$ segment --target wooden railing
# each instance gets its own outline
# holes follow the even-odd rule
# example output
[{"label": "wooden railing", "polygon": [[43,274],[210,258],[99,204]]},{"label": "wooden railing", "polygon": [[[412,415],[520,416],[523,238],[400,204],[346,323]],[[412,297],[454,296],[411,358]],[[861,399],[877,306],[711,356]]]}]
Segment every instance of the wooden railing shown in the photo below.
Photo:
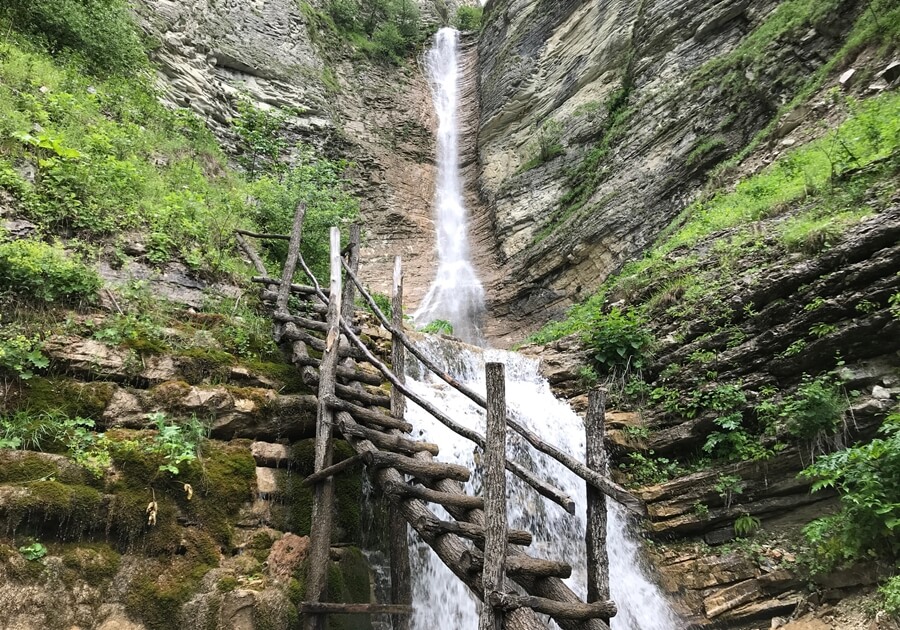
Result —
[{"label": "wooden railing", "polygon": [[[391,614],[394,629],[407,630],[412,609],[407,533],[410,525],[450,568],[484,603],[479,630],[543,628],[534,613],[550,615],[565,629],[603,630],[616,610],[609,598],[608,561],[606,555],[606,497],[612,498],[638,514],[645,513],[641,501],[608,478],[603,443],[604,391],[592,390],[586,425],[587,459],[585,464],[540,438],[523,424],[520,412],[506,400],[503,364],[486,364],[487,396],[483,396],[455,379],[418,347],[403,330],[403,279],[401,259],[396,257],[392,287],[392,318],[385,316],[358,277],[360,237],[358,227],[351,228],[348,247],[342,252],[337,227],[330,232],[330,283],[324,290],[299,254],[305,208],[299,207],[290,236],[239,232],[235,238],[261,276],[253,280],[264,285],[263,298],[274,303],[275,339],[288,345],[305,382],[316,385],[318,398],[314,473],[304,481],[315,489],[305,600],[300,607],[307,630],[324,628],[326,615],[344,613]],[[390,502],[391,605],[344,605],[326,602],[325,586],[331,541],[334,494],[333,475],[348,467],[348,461],[363,461]],[[509,529],[506,519],[506,470],[517,476],[543,496],[574,514],[575,502],[561,490],[506,456],[506,434],[511,429],[537,450],[562,464],[588,483],[587,548],[588,603],[581,601],[561,580],[572,573],[566,562],[534,558],[520,550],[533,540],[529,532]],[[473,442],[483,451],[484,491],[481,497],[466,494],[461,484],[472,475],[466,467],[436,461],[440,446],[405,437],[413,428],[404,418],[408,398],[450,429]],[[403,368],[407,351],[446,383],[487,411],[486,435],[465,427],[407,387]],[[392,338],[391,369],[362,341],[353,323],[354,298],[357,290]],[[263,263],[246,237],[289,240],[288,255],[280,280],[270,278]],[[355,449],[357,456],[335,465],[332,458],[335,431]],[[383,379],[392,385],[390,397],[365,389]],[[290,294],[304,299],[303,314],[292,314],[288,307]],[[452,515],[451,522],[438,518],[426,503],[439,503]],[[308,275],[310,286],[293,283],[297,265]],[[368,362],[382,377],[359,369],[356,361]],[[514,594],[509,582],[515,582],[529,594]],[[310,348],[322,354],[320,360],[310,356]]]}]

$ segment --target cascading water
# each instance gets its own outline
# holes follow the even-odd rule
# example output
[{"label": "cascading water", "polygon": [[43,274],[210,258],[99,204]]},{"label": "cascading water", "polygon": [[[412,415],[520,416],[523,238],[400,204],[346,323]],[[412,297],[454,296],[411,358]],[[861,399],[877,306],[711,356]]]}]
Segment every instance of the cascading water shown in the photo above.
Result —
[{"label": "cascading water", "polygon": [[[508,455],[576,499],[576,514],[570,516],[560,507],[544,499],[517,477],[507,475],[508,514],[510,527],[528,530],[535,536],[527,552],[540,557],[563,560],[573,565],[573,575],[566,583],[583,598],[586,594],[584,530],[586,503],[584,482],[556,461],[532,450],[516,433],[508,432]],[[454,376],[484,394],[484,361],[500,361],[506,365],[507,400],[519,413],[519,420],[544,439],[584,462],[584,426],[580,417],[565,403],[555,398],[546,380],[540,375],[537,361],[510,352],[487,350],[435,339],[426,346],[431,357],[449,369]],[[611,595],[620,610],[612,622],[612,630],[676,630],[680,625],[665,598],[644,572],[637,543],[630,533],[626,517],[621,508],[609,501],[607,550],[609,551]],[[413,628],[417,630],[452,629],[465,630],[478,627],[477,604],[474,597],[427,546],[413,538],[414,609]],[[425,377],[413,368],[410,386],[421,396],[440,407],[458,422],[484,433],[484,413],[468,399],[433,376]],[[441,445],[441,461],[451,461],[478,470],[473,444],[449,430],[412,403],[406,415],[422,438]],[[478,493],[482,483],[477,472],[466,489]]]},{"label": "cascading water", "polygon": [[[479,343],[484,291],[468,258],[467,227],[458,172],[457,122],[458,92],[458,32],[442,28],[426,59],[440,123],[438,134],[439,170],[437,204],[439,265],[437,277],[414,319],[425,324],[438,318],[452,322],[456,336]],[[518,435],[508,433],[507,455],[574,498],[577,506],[575,516],[545,500],[518,478],[507,475],[509,527],[529,530],[535,538],[528,551],[539,557],[563,560],[574,566],[568,585],[583,598],[586,590],[584,537],[586,502],[585,483],[556,461],[532,450]],[[539,375],[538,362],[513,353],[480,348],[434,338],[423,348],[456,378],[484,394],[484,362],[488,360],[505,362],[507,399],[519,411],[519,421],[556,446],[584,462],[584,425],[568,405],[555,398],[546,380]],[[642,570],[638,546],[630,535],[627,520],[621,509],[609,502],[607,547],[609,552],[611,595],[620,610],[612,623],[613,630],[675,630],[680,624],[663,596]],[[411,533],[414,617],[413,630],[469,630],[478,626],[477,600],[428,547]],[[423,398],[435,404],[461,424],[484,433],[484,412],[461,394],[433,376],[424,374],[419,363],[408,364],[409,386]],[[411,402],[406,416],[422,437],[441,446],[441,460],[462,464],[477,472],[468,483],[468,491],[480,494],[481,482],[473,444],[445,427]],[[450,516],[435,504],[431,509],[444,518]]]},{"label": "cascading water", "polygon": [[448,321],[453,327],[454,335],[466,341],[477,343],[481,341],[480,323],[484,312],[484,291],[469,258],[466,209],[463,200],[459,169],[459,127],[458,123],[459,89],[459,32],[450,28],[443,28],[437,33],[434,45],[426,55],[426,67],[439,123],[437,134],[437,158],[438,172],[435,199],[438,257],[438,266],[436,277],[414,317],[416,323],[425,324],[438,320]]}]

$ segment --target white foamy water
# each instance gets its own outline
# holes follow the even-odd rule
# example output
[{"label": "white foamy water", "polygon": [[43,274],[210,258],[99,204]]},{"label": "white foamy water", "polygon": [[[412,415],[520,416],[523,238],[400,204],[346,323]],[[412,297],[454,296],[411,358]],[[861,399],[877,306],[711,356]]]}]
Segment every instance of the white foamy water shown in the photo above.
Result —
[{"label": "white foamy water", "polygon": [[435,43],[426,56],[425,62],[439,124],[437,134],[437,159],[438,171],[435,195],[435,216],[437,233],[438,267],[435,278],[414,317],[417,324],[424,325],[436,320],[448,321],[453,325],[454,335],[466,341],[477,343],[481,340],[480,322],[484,312],[484,290],[470,261],[467,228],[467,212],[463,201],[462,186],[459,170],[459,128],[458,119],[459,97],[459,61],[458,46],[459,34],[455,29],[442,28],[435,37]]},{"label": "white foamy water", "polygon": [[[586,501],[584,482],[559,463],[533,450],[510,429],[506,453],[574,498],[576,505],[576,515],[569,515],[560,507],[546,500],[516,477],[507,473],[508,514],[510,527],[533,532],[535,542],[525,550],[529,555],[564,561],[573,566],[573,575],[565,583],[583,599],[586,594],[585,558],[585,523]],[[506,365],[507,398],[511,406],[519,411],[519,420],[547,441],[584,462],[584,428],[582,419],[565,403],[555,398],[547,382],[539,375],[537,362],[514,353],[492,350],[485,351],[433,339],[427,349],[435,360],[449,367],[454,375],[484,395],[484,361],[500,361]],[[630,534],[625,513],[610,501],[607,548],[610,556],[611,596],[620,609],[612,621],[612,630],[676,630],[680,624],[665,598],[644,571],[637,542]],[[413,535],[414,630],[456,629],[467,630],[478,626],[478,604],[476,599],[429,548]],[[417,394],[437,405],[458,422],[484,434],[484,413],[469,400],[433,376],[426,378],[416,369],[410,384]],[[462,464],[477,470],[475,445],[452,432],[411,402],[406,417],[415,427],[415,435],[440,445],[440,460]],[[477,472],[466,488],[470,493],[481,493],[481,472]],[[443,517],[447,517],[439,506],[432,506]],[[549,619],[548,627],[557,627]]]}]

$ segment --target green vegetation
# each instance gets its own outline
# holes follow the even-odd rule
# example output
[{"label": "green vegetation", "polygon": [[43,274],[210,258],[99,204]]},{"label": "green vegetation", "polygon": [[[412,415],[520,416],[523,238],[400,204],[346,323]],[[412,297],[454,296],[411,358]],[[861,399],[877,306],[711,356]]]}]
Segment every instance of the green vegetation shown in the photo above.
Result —
[{"label": "green vegetation", "polygon": [[45,546],[37,541],[29,545],[20,547],[19,551],[27,560],[32,561],[38,560],[47,555],[47,550]]},{"label": "green vegetation", "polygon": [[425,35],[421,27],[421,18],[418,6],[413,0],[328,0],[325,12],[319,12],[305,2],[300,6],[319,32],[350,45],[362,54],[378,59],[397,63],[423,41]]},{"label": "green vegetation", "polygon": [[41,350],[41,343],[35,335],[30,337],[20,333],[19,329],[13,326],[8,326],[0,330],[0,373],[8,373],[22,380],[28,380],[34,376],[34,371],[48,367],[49,361]]},{"label": "green vegetation", "polygon": [[537,128],[537,136],[533,144],[532,150],[536,153],[532,158],[522,165],[520,172],[524,172],[548,162],[564,153],[564,148],[561,142],[562,130],[562,124],[556,120],[547,120]]},{"label": "green vegetation", "polygon": [[705,139],[695,146],[686,158],[686,164],[691,167],[697,166],[701,165],[712,157],[720,153],[727,145],[725,138],[718,136]]},{"label": "green vegetation", "polygon": [[452,323],[445,320],[437,319],[427,324],[420,329],[421,332],[429,334],[440,334],[453,335],[454,329]]},{"label": "green vegetation", "polygon": [[900,575],[891,578],[883,585],[879,589],[879,593],[883,599],[883,608],[887,613],[896,617],[900,616]]},{"label": "green vegetation", "polygon": [[55,52],[61,51],[77,58],[82,57],[88,70],[104,73],[126,74],[145,69],[148,65],[140,33],[131,16],[129,4],[124,0],[31,0],[24,2],[17,0],[0,0],[0,19],[20,30],[46,42],[48,48]]},{"label": "green vegetation", "polygon": [[586,329],[583,334],[583,340],[592,354],[596,367],[604,373],[608,373],[617,368],[639,370],[643,365],[652,346],[653,338],[640,314],[634,310],[623,310],[618,307],[614,307],[608,312],[595,311],[590,318]]},{"label": "green vegetation", "polygon": [[851,561],[877,557],[893,560],[900,558],[900,489],[897,484],[900,473],[900,413],[895,412],[884,421],[879,437],[866,444],[860,444],[819,458],[801,474],[806,478],[813,480],[813,492],[827,487],[836,489],[841,497],[841,511],[835,515],[818,519],[809,524],[804,531],[811,548],[811,568],[815,571],[826,571]]},{"label": "green vegetation", "polygon": [[95,271],[64,250],[58,243],[52,245],[33,239],[23,239],[7,242],[0,241],[0,291],[12,294],[18,298],[49,302],[59,301],[71,303],[83,300],[88,301],[93,299],[101,284],[99,277]]},{"label": "green vegetation", "polygon": [[483,8],[479,6],[460,6],[457,10],[453,23],[454,27],[461,31],[476,31],[481,28],[483,16]]},{"label": "green vegetation", "polygon": [[760,519],[749,514],[743,514],[734,521],[733,528],[736,536],[741,537],[745,537],[753,534],[761,528],[761,523]]}]

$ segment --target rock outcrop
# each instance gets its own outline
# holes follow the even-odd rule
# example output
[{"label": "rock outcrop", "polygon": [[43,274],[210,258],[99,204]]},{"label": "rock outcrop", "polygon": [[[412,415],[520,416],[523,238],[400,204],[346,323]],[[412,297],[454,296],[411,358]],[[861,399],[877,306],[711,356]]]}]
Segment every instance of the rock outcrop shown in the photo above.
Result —
[{"label": "rock outcrop", "polygon": [[[684,207],[702,183],[709,165],[740,149],[795,95],[806,79],[833,56],[863,5],[858,2],[841,3],[838,10],[819,17],[806,34],[778,38],[735,64],[729,57],[781,4],[775,0],[728,2],[693,0],[682,3],[568,0],[560,2],[493,0],[486,5],[484,31],[479,44],[481,119],[479,134],[480,193],[489,210],[476,226],[478,243],[496,243],[496,249],[482,248],[479,259],[488,281],[489,309],[494,321],[491,337],[506,343],[520,341],[525,333],[592,293],[623,262],[639,254]],[[549,135],[548,143],[558,143],[557,156],[534,166],[542,132]]]}]

